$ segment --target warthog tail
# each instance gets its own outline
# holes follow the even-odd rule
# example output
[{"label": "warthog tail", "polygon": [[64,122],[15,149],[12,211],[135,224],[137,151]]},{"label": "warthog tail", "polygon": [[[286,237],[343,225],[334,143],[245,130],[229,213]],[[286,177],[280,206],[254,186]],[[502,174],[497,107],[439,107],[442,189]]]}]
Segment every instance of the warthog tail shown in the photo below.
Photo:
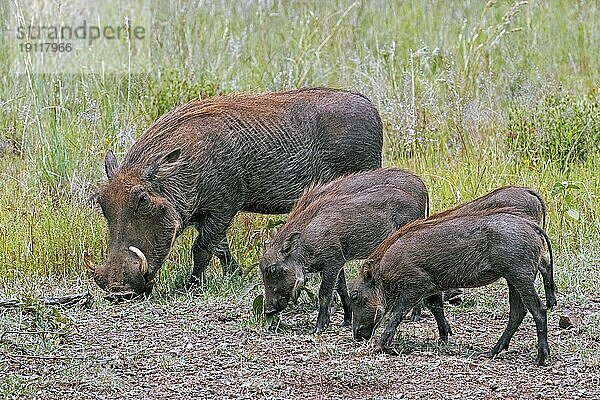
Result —
[{"label": "warthog tail", "polygon": [[543,236],[547,246],[549,254],[549,261],[544,256],[539,266],[539,270],[543,279],[547,307],[549,309],[556,305],[556,287],[553,274],[553,254],[550,240],[546,232],[536,224],[533,224],[540,235]]},{"label": "warthog tail", "polygon": [[545,202],[539,193],[534,190],[528,188],[528,192],[539,200],[542,210],[542,227],[545,231],[546,227],[546,207]]}]

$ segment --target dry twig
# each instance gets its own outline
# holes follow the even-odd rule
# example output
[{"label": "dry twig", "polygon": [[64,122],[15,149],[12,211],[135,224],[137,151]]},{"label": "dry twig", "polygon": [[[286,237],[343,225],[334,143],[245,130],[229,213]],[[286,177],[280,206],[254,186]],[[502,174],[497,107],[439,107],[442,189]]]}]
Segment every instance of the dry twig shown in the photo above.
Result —
[{"label": "dry twig", "polygon": [[[63,296],[43,298],[39,300],[43,305],[50,306],[58,305],[65,306],[73,306],[88,307],[92,304],[93,300],[92,296],[89,292],[81,293]],[[4,299],[0,301],[0,308],[15,308],[24,306],[25,302],[18,300]]]}]

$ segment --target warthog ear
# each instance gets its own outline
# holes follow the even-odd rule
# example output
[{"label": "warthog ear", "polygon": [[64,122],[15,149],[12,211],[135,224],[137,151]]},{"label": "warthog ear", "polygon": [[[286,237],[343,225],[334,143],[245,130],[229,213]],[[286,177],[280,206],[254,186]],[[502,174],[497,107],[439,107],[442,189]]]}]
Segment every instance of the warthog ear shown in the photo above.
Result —
[{"label": "warthog ear", "polygon": [[166,177],[170,175],[176,170],[179,165],[178,161],[181,153],[181,149],[176,149],[164,155],[156,162],[147,169],[144,174],[145,178],[153,178],[160,179]]},{"label": "warthog ear", "polygon": [[91,256],[86,252],[83,253],[83,258],[84,264],[88,273],[88,275],[93,276],[95,272],[95,267],[91,259]]},{"label": "warthog ear", "polygon": [[366,259],[363,264],[361,268],[360,272],[363,276],[365,280],[370,280],[373,278],[372,274],[373,260],[369,259]]},{"label": "warthog ear", "polygon": [[119,167],[115,156],[112,150],[108,150],[105,156],[105,169],[106,175],[109,180],[112,179]]},{"label": "warthog ear", "polygon": [[181,149],[176,149],[163,156],[159,164],[161,164],[161,168],[165,164],[171,164],[175,162],[179,159],[181,153]]},{"label": "warthog ear", "polygon": [[282,249],[282,254],[287,255],[297,247],[298,241],[300,237],[300,232],[292,232],[286,239],[283,244]]}]

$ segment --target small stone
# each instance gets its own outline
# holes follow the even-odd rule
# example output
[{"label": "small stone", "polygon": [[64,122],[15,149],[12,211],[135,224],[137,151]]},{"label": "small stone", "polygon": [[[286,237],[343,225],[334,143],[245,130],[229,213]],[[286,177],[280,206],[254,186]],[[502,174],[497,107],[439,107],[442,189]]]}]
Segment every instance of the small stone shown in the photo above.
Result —
[{"label": "small stone", "polygon": [[580,326],[581,322],[581,317],[574,313],[566,313],[568,314],[560,315],[559,318],[559,328],[564,329],[578,328]]}]

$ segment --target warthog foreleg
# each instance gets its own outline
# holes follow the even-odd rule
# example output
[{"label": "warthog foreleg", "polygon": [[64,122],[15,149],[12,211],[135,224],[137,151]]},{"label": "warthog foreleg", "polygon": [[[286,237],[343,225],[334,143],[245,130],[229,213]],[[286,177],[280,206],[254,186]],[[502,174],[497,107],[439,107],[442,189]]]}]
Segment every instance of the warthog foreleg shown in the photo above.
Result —
[{"label": "warthog foreleg", "polygon": [[385,352],[391,352],[392,348],[392,342],[396,333],[397,328],[401,321],[403,320],[410,309],[419,302],[424,293],[420,290],[416,290],[412,288],[405,288],[398,296],[389,315],[389,321],[382,334],[379,340],[378,345],[381,350]]},{"label": "warthog foreleg", "polygon": [[436,321],[441,341],[447,344],[448,340],[448,335],[452,333],[451,329],[446,318],[444,314],[444,308],[443,295],[440,293],[435,295],[430,296],[425,299],[425,304],[429,309],[433,315]]},{"label": "warthog foreleg", "polygon": [[202,220],[195,225],[198,231],[198,235],[192,246],[193,269],[190,283],[194,283],[203,282],[205,278],[205,269],[214,254],[218,254],[221,262],[235,261],[231,255],[228,244],[226,249],[221,248],[219,252],[219,246],[221,246],[224,240],[226,244],[226,232],[232,220],[234,215],[212,214],[207,214]]},{"label": "warthog foreleg", "polygon": [[348,293],[347,286],[344,269],[342,268],[339,273],[338,278],[336,285],[336,290],[340,297],[344,312],[344,326],[350,327],[352,323],[352,314],[350,300]]},{"label": "warthog foreleg", "polygon": [[316,326],[314,332],[316,334],[322,333],[330,321],[330,312],[333,296],[333,292],[337,285],[338,276],[341,272],[342,268],[339,264],[339,262],[328,262],[323,269],[322,274],[322,280],[319,291],[319,308]]}]

